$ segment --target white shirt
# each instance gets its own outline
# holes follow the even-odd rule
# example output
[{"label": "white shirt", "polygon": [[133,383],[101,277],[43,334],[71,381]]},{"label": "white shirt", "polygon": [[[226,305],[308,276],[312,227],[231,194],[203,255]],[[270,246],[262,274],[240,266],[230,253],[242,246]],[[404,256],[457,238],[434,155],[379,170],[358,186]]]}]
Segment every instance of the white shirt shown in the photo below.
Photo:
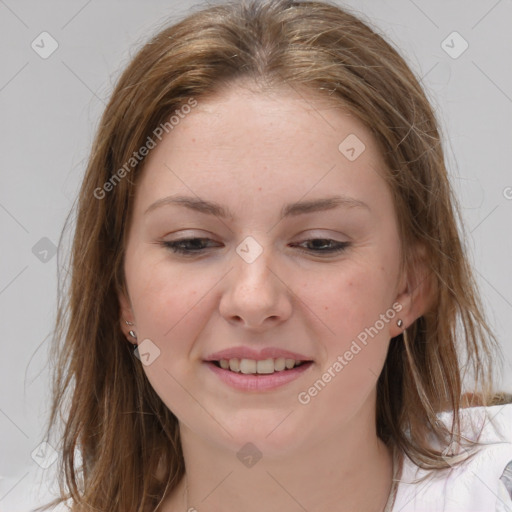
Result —
[{"label": "white shirt", "polygon": [[[486,444],[475,456],[445,471],[429,471],[420,468],[405,456],[400,481],[397,488],[395,502],[391,512],[512,512],[512,404],[487,407],[475,407],[462,410],[461,433],[474,441],[478,436],[478,432],[482,429],[479,441]],[[451,413],[442,413],[437,417],[449,427],[451,423]],[[414,483],[414,480],[430,474],[429,479],[421,483]]]}]

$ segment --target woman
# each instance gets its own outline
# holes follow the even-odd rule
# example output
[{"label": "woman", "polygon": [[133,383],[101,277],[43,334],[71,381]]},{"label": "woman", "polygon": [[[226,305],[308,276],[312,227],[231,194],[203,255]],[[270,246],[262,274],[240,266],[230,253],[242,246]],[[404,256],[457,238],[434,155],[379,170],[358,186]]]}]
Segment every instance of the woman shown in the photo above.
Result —
[{"label": "woman", "polygon": [[[62,497],[53,504],[69,498],[72,511],[285,510],[378,512],[424,510],[511,510],[512,406],[493,392],[492,362],[498,346],[486,321],[457,227],[458,211],[448,180],[436,118],[416,78],[395,49],[354,16],[329,3],[281,1],[230,2],[203,9],[157,34],[133,59],[119,80],[102,118],[80,194],[71,265],[68,319],[62,306],[57,322],[58,351],[50,428],[68,399],[62,450]],[[462,384],[470,373],[469,393]]]}]

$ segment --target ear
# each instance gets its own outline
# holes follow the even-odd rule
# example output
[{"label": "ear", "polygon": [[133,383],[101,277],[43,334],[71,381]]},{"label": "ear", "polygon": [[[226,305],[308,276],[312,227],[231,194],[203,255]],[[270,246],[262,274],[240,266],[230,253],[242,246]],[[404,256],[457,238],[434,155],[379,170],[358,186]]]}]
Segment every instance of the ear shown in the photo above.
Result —
[{"label": "ear", "polygon": [[412,324],[418,318],[431,311],[435,304],[435,300],[437,293],[437,284],[436,275],[428,263],[429,259],[425,246],[421,245],[417,245],[412,250],[412,254],[409,267],[403,275],[398,288],[398,294],[394,301],[403,307],[397,314],[397,318],[401,319],[403,323],[402,327],[398,327],[394,321],[391,327],[390,332],[391,337],[395,337]]},{"label": "ear", "polygon": [[122,290],[118,291],[118,297],[120,309],[120,314],[119,319],[120,323],[120,327],[125,336],[129,341],[133,342],[133,338],[129,333],[130,330],[134,330],[135,325],[128,325],[125,321],[135,324],[132,308],[130,301],[127,294],[126,290]]}]

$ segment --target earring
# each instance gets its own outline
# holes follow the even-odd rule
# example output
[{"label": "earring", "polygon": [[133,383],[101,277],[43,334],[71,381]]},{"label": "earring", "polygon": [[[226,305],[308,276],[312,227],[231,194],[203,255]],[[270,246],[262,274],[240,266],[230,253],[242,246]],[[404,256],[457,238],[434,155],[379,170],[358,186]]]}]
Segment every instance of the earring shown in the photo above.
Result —
[{"label": "earring", "polygon": [[403,322],[402,319],[398,319],[397,323],[398,327],[402,328],[401,327],[403,326]]},{"label": "earring", "polygon": [[126,325],[133,326],[134,324],[133,323],[126,320],[125,321]]},{"label": "earring", "polygon": [[129,331],[130,336],[131,336],[135,339],[137,339],[137,337],[136,333],[132,330]]}]

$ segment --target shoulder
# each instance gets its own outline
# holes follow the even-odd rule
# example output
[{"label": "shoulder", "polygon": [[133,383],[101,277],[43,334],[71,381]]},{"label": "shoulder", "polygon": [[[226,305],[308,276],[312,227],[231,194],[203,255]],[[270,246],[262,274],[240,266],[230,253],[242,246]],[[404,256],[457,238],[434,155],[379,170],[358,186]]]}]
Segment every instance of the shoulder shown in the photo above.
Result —
[{"label": "shoulder", "polygon": [[[438,512],[512,512],[512,403],[487,407],[475,407],[461,410],[461,430],[463,435],[470,439],[479,441],[480,447],[475,455],[462,463],[448,470],[436,472],[423,470],[405,458],[401,477],[393,510],[403,512],[424,512],[434,510]],[[438,415],[439,420],[450,426],[452,416],[449,412]],[[421,482],[416,481],[422,478],[427,478]]]}]

